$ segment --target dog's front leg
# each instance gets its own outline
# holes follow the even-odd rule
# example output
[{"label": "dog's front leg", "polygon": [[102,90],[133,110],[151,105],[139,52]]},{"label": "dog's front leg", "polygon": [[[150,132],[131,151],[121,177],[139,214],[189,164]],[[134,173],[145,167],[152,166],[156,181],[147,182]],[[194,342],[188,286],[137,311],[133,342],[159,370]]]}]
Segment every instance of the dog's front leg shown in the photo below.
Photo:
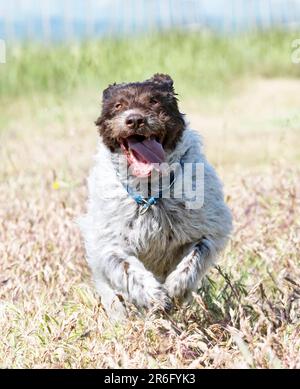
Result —
[{"label": "dog's front leg", "polygon": [[[150,308],[156,306],[165,309],[170,308],[170,300],[165,289],[162,284],[157,281],[151,272],[149,272],[139,260],[139,259],[132,255],[129,255],[124,252],[112,251],[102,253],[101,265],[98,264],[97,269],[99,273],[99,278],[100,285],[104,278],[114,292],[119,293],[131,302],[139,307]],[[94,273],[95,280],[97,285],[97,274]],[[96,288],[100,290],[101,286]]]},{"label": "dog's front leg", "polygon": [[170,297],[187,298],[190,292],[196,289],[200,281],[211,264],[216,253],[213,244],[210,240],[203,238],[200,242],[193,246],[192,250],[185,256],[177,266],[174,271],[169,274],[164,285]]}]

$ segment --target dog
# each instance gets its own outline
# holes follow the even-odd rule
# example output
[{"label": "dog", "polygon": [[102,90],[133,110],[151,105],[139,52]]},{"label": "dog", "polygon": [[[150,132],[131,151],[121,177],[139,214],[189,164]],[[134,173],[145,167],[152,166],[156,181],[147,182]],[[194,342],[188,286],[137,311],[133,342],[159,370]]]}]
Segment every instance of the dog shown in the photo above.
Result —
[{"label": "dog", "polygon": [[[169,311],[174,301],[186,301],[197,290],[204,275],[227,244],[232,228],[231,213],[224,201],[221,182],[212,166],[208,163],[202,150],[201,136],[190,129],[179,109],[172,78],[164,74],[157,74],[142,82],[125,83],[109,85],[103,92],[102,111],[96,122],[100,136],[95,162],[88,179],[89,196],[86,213],[80,220],[80,227],[84,239],[88,263],[92,271],[96,289],[101,298],[101,302],[109,317],[118,319],[126,316],[126,301],[135,305],[140,310],[158,307]],[[179,169],[186,164],[202,165],[203,197],[201,206],[195,206],[187,201],[185,190],[178,196],[162,196],[161,177],[168,176],[166,187],[171,193],[175,182],[179,182],[178,173],[160,169],[161,165],[170,166],[175,164]],[[149,180],[152,176],[159,189],[155,196],[149,194]],[[188,179],[195,184],[200,180],[193,170]],[[120,170],[120,159],[128,168],[125,173]],[[139,194],[140,185],[144,184],[147,194]]]}]

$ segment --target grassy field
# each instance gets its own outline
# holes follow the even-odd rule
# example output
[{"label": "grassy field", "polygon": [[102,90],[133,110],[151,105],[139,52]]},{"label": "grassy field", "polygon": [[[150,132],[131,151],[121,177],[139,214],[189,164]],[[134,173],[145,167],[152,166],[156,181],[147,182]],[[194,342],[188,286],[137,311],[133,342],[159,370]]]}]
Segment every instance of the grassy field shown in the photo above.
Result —
[{"label": "grassy field", "polygon": [[46,45],[31,44],[7,46],[7,65],[0,68],[0,98],[15,96],[34,95],[38,92],[56,95],[64,95],[83,85],[94,89],[97,85],[100,91],[110,82],[120,82],[143,79],[156,72],[158,68],[163,72],[171,73],[183,98],[204,94],[213,96],[227,93],[227,87],[233,84],[236,79],[261,75],[265,77],[300,77],[300,68],[291,63],[292,41],[298,37],[296,32],[285,33],[276,31],[239,36],[230,36],[226,38],[197,32],[187,34],[175,32],[163,35],[157,34],[133,39],[130,37],[118,40],[108,39],[97,41],[90,41],[80,44],[75,43],[51,47]]},{"label": "grassy field", "polygon": [[[300,143],[300,66],[290,62],[291,43],[300,33],[273,33],[239,37],[219,38],[208,35],[173,34],[130,41],[95,42],[65,47],[40,47],[33,45],[8,48],[7,63],[0,66],[0,286],[0,367],[30,368],[145,367],[182,367],[209,368],[240,367],[261,368],[300,367]],[[203,135],[207,154],[224,181],[226,198],[234,216],[234,230],[231,242],[216,268],[211,271],[191,306],[177,309],[169,316],[149,315],[145,318],[113,325],[106,318],[93,287],[79,232],[74,220],[85,208],[87,171],[91,165],[97,137],[93,123],[99,112],[101,90],[108,82],[143,79],[158,71],[168,72],[174,77],[181,107],[194,127]]]}]

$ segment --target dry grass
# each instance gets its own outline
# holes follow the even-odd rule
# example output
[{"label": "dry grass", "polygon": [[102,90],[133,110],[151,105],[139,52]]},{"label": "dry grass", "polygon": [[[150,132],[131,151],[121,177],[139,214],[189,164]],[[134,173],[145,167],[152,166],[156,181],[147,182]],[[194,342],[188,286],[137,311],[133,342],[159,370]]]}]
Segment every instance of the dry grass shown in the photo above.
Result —
[{"label": "dry grass", "polygon": [[[178,309],[168,317],[150,315],[144,320],[138,319],[115,326],[108,322],[95,294],[85,262],[81,239],[73,219],[83,211],[86,193],[85,179],[94,149],[95,135],[93,127],[89,125],[96,116],[96,109],[92,95],[85,95],[84,99],[75,96],[73,102],[25,101],[21,99],[6,108],[7,122],[1,136],[0,203],[1,236],[0,309],[0,367],[84,368],[89,367],[208,367],[212,368],[231,367],[300,367],[300,258],[300,189],[299,146],[300,120],[297,116],[299,81],[259,81],[225,104],[220,112],[220,107],[202,107],[196,111],[195,103],[187,102],[184,109],[205,136],[208,154],[225,180],[227,200],[234,214],[235,228],[232,241],[218,267],[212,270],[191,307]],[[45,105],[43,111],[36,108]],[[280,97],[267,99],[271,95]]]}]

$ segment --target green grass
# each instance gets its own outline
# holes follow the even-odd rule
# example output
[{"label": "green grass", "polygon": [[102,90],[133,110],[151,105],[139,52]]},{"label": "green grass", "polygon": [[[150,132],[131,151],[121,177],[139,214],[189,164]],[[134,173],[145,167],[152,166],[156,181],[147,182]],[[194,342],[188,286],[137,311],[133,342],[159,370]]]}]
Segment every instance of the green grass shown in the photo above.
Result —
[{"label": "green grass", "polygon": [[186,33],[176,32],[116,40],[111,39],[49,46],[30,43],[8,48],[6,65],[0,65],[0,97],[2,101],[9,97],[28,95],[44,92],[63,96],[83,85],[95,87],[100,91],[109,83],[144,79],[156,72],[166,72],[171,74],[174,78],[183,98],[193,95],[220,95],[230,87],[237,78],[257,76],[272,77],[300,77],[300,67],[291,63],[291,42],[300,36],[297,32],[272,31],[241,36],[218,36],[207,33],[194,32]]}]

